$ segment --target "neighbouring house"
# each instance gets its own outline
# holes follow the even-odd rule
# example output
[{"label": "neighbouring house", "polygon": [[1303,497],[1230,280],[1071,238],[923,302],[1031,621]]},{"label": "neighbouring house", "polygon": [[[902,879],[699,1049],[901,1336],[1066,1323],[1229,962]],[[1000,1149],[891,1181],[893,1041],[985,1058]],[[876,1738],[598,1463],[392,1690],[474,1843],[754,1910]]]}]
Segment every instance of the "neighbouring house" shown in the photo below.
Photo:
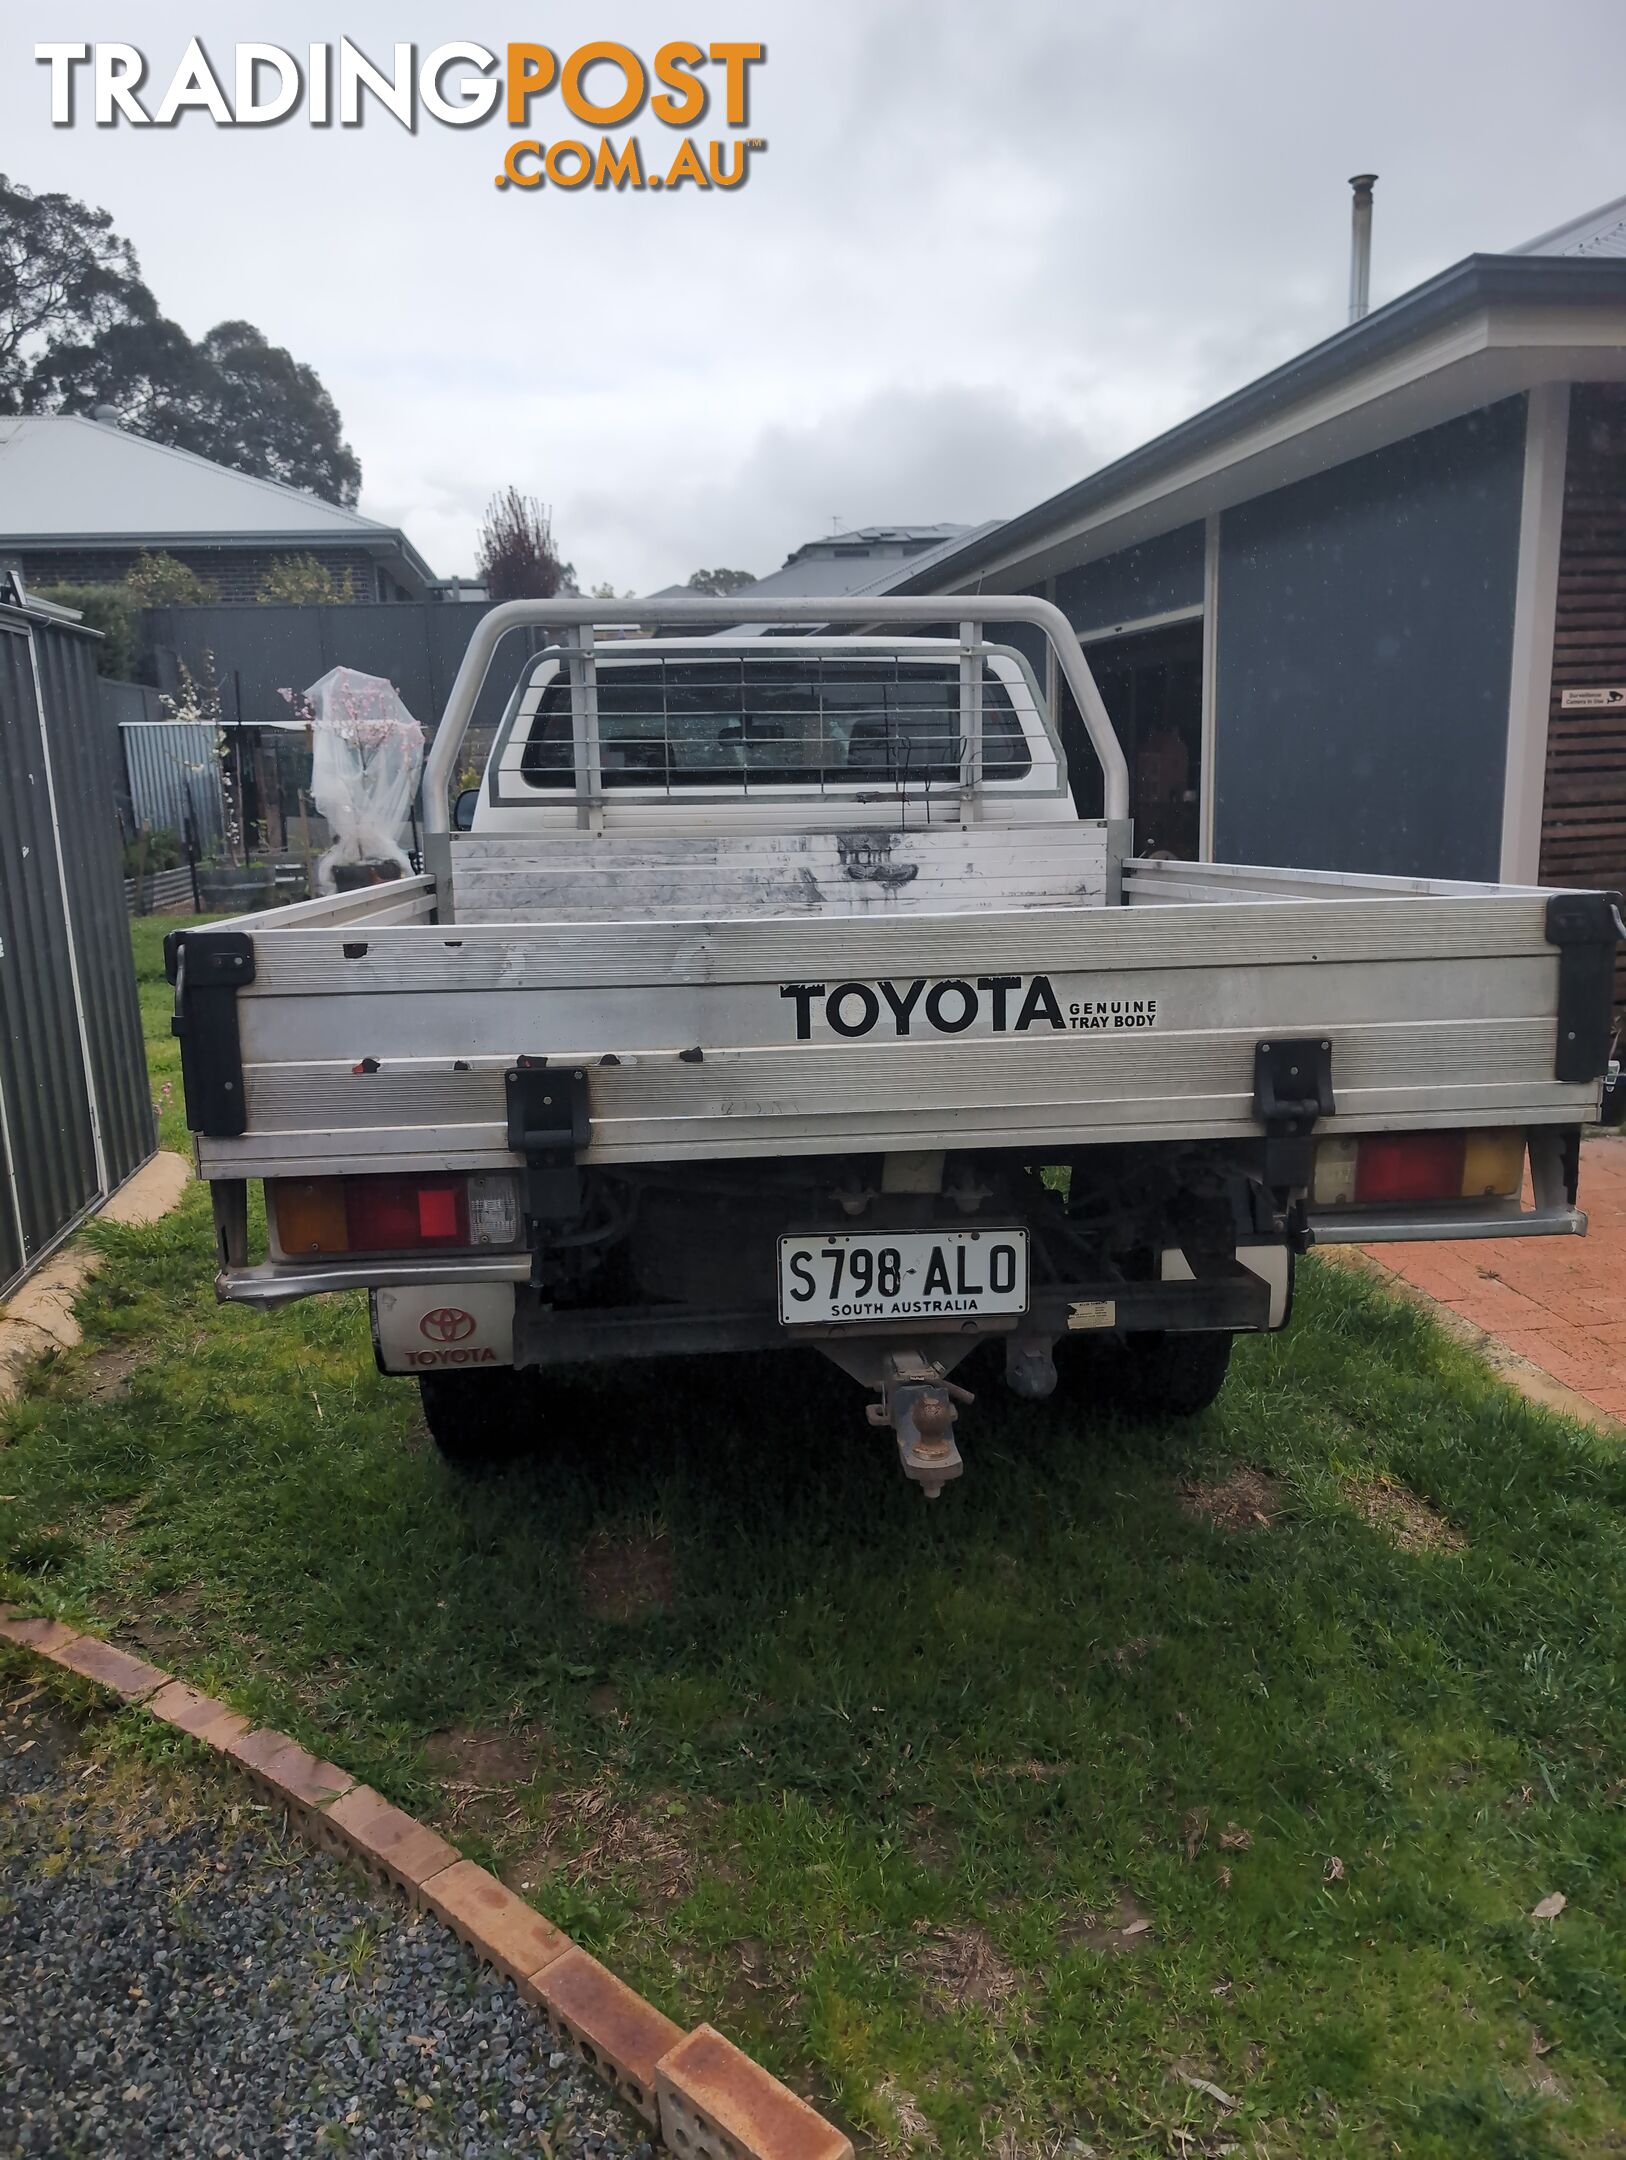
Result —
[{"label": "neighbouring house", "polygon": [[[1077,628],[1129,757],[1138,844],[1185,856],[1372,872],[1626,888],[1626,198],[1508,253],[1471,255],[1177,427],[1027,511],[907,569],[895,592],[1028,592],[1054,600]],[[1061,711],[1077,794],[1088,808],[1099,781],[1075,712]]]},{"label": "neighbouring house", "polygon": [[426,599],[440,584],[403,532],[310,494],[144,438],[111,422],[68,416],[0,417],[0,558],[19,565],[27,588],[121,582],[143,552],[172,555],[195,571],[222,601],[255,601],[266,573],[279,559],[313,556],[362,603]]},{"label": "neighbouring house", "polygon": [[992,525],[936,524],[879,525],[839,531],[806,542],[794,549],[779,569],[764,576],[749,589],[753,598],[781,596],[813,597],[877,591],[907,571],[919,572]]},{"label": "neighbouring house", "polygon": [[[833,597],[885,593],[904,577],[928,572],[935,563],[997,528],[998,519],[979,526],[949,523],[872,526],[840,531],[806,542],[793,550],[780,568],[744,589],[751,599]],[[648,596],[654,600],[696,598],[687,585],[673,585]],[[746,625],[743,634],[771,633],[771,624]]]}]

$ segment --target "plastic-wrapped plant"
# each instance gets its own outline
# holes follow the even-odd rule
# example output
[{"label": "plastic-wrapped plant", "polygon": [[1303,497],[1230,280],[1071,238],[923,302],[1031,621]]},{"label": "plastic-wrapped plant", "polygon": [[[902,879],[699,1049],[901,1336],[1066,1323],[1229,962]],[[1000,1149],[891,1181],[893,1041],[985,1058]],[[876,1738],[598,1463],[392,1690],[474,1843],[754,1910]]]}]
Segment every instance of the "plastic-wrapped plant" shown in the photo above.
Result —
[{"label": "plastic-wrapped plant", "polygon": [[341,866],[371,866],[376,874],[400,875],[411,867],[403,846],[423,758],[425,734],[388,680],[341,666],[331,670],[300,695],[283,692],[312,726],[313,756],[310,794],[334,835],[334,843],[317,864],[317,882],[321,890],[334,890]]}]

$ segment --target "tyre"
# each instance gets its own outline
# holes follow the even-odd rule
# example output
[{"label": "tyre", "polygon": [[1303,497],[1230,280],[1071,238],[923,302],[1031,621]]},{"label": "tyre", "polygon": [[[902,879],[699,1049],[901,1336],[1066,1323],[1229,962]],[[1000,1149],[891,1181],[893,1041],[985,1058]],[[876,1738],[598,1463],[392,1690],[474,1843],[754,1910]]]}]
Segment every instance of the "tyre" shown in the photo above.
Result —
[{"label": "tyre", "polygon": [[1152,1332],[1129,1335],[1118,1345],[1110,1383],[1117,1402],[1130,1416],[1145,1419],[1193,1416],[1213,1405],[1226,1379],[1234,1338],[1230,1331]]},{"label": "tyre", "polygon": [[535,1451],[539,1441],[541,1413],[540,1391],[534,1375],[505,1367],[473,1372],[438,1372],[419,1375],[419,1386],[425,1420],[439,1453],[450,1468],[466,1474],[479,1474],[499,1469]]}]

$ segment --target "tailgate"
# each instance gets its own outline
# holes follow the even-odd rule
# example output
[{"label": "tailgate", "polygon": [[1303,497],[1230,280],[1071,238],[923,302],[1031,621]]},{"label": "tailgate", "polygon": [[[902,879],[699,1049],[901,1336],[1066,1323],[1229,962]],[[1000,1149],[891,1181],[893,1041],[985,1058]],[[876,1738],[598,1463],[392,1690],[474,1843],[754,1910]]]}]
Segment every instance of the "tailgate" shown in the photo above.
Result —
[{"label": "tailgate", "polygon": [[[1288,1033],[1330,1041],[1336,1112],[1318,1131],[1437,1125],[1576,1125],[1595,1113],[1607,1049],[1608,997],[1588,988],[1614,930],[1555,942],[1550,911],[1562,894],[1400,891],[1377,887],[1339,898],[1214,898],[1135,907],[1060,906],[961,913],[458,925],[234,926],[250,963],[188,1018],[188,1099],[204,1176],[222,1178],[385,1169],[509,1166],[504,1076],[522,1053],[584,1073],[589,1121],[583,1162],[615,1164],[939,1147],[1022,1148],[1258,1134],[1253,1095],[1256,1045]],[[185,933],[200,960],[221,932]]]}]

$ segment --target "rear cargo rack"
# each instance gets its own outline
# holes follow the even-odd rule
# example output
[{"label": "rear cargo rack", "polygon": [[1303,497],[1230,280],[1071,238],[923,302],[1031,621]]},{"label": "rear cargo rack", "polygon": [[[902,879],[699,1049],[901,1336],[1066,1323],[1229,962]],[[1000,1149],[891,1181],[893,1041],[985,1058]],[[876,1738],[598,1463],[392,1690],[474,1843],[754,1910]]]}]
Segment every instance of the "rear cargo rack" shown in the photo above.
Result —
[{"label": "rear cargo rack", "polygon": [[1039,598],[1011,596],[771,600],[744,595],[721,599],[615,602],[572,600],[521,600],[500,604],[482,619],[469,643],[427,760],[423,782],[423,830],[432,840],[451,833],[450,790],[462,746],[484,681],[501,639],[514,629],[555,632],[570,686],[572,757],[578,824],[591,830],[602,817],[604,799],[595,623],[699,631],[752,623],[908,630],[949,623],[958,630],[959,684],[957,725],[943,737],[945,759],[952,754],[964,822],[971,823],[985,777],[984,687],[987,625],[1026,624],[1043,631],[1077,706],[1104,777],[1104,815],[1111,821],[1128,817],[1128,764],[1073,629],[1058,607]]}]

